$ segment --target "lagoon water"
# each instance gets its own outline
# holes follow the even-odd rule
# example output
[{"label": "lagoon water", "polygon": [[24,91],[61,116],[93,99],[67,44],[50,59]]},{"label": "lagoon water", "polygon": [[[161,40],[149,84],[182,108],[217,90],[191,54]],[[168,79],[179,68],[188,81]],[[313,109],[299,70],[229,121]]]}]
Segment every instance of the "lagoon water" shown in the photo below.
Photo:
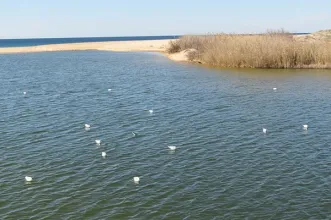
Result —
[{"label": "lagoon water", "polygon": [[[331,217],[331,132],[331,72],[327,70],[223,70],[172,62],[162,55],[153,53],[121,53],[96,51],[0,55],[0,219],[326,219]],[[33,182],[25,183],[24,176],[33,176]],[[177,145],[176,151],[169,151],[168,145]],[[134,175],[140,177],[139,185],[133,182]],[[90,130],[84,130],[84,123],[92,125]],[[309,124],[308,132],[302,129],[303,124]],[[95,139],[101,139],[101,146],[95,144]],[[262,127],[268,128],[268,134],[263,134]],[[100,155],[103,151],[108,155],[104,158]],[[147,109],[154,109],[150,114]]]}]

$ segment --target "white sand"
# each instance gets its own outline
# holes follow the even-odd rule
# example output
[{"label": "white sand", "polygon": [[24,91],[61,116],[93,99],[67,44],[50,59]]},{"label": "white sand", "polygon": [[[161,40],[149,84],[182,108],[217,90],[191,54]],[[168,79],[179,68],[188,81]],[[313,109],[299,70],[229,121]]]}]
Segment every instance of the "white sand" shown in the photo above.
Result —
[{"label": "white sand", "polygon": [[52,44],[35,46],[25,47],[12,47],[0,48],[0,54],[26,53],[46,52],[57,51],[75,51],[92,50],[115,51],[120,51],[124,52],[133,51],[159,52],[163,53],[170,59],[175,61],[184,62],[189,62],[187,55],[192,50],[187,50],[172,54],[167,54],[166,50],[171,40],[150,40],[128,41],[119,41],[97,42],[80,43],[58,44]]},{"label": "white sand", "polygon": [[188,61],[187,56],[187,52],[184,51],[179,53],[171,54],[167,54],[166,50],[171,40],[150,40],[128,41],[121,41],[99,42],[76,43],[62,44],[55,44],[34,46],[22,47],[14,47],[0,48],[0,54],[25,53],[41,52],[62,51],[78,51],[91,50],[114,51],[120,51],[124,52],[133,51],[159,52],[160,52],[168,56],[171,60],[178,61]]},{"label": "white sand", "polygon": [[[182,51],[181,51],[177,53],[169,54],[167,54],[168,58],[175,61],[182,62],[188,62],[189,60],[188,55],[189,57],[189,53],[193,53],[197,51],[194,49],[187,49]],[[195,61],[193,62],[197,62],[199,61]]]},{"label": "white sand", "polygon": [[16,47],[0,48],[0,54],[17,53],[41,52],[58,51],[68,51],[91,50],[99,50],[122,51],[152,51],[165,52],[166,47],[170,40],[143,40],[139,41],[122,41],[100,42],[74,43],[64,44],[55,44],[34,46],[24,47]]}]

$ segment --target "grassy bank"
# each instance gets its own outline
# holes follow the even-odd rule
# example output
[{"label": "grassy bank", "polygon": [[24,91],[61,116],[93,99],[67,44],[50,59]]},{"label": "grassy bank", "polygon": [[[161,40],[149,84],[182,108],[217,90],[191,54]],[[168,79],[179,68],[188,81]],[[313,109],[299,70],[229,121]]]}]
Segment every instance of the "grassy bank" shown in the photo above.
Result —
[{"label": "grassy bank", "polygon": [[298,40],[292,35],[282,31],[277,31],[258,35],[244,35],[222,34],[191,36],[184,36],[177,40],[171,42],[168,48],[168,53],[175,53],[190,49],[188,56],[189,60],[194,60],[209,65],[224,67],[265,68],[331,68],[331,41],[323,40],[308,41]]}]

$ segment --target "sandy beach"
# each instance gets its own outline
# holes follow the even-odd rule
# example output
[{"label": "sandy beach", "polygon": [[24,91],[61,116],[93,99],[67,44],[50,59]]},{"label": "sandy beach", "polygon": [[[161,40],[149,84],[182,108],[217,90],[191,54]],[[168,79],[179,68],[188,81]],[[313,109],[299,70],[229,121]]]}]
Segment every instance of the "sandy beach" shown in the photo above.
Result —
[{"label": "sandy beach", "polygon": [[0,48],[0,54],[19,53],[41,52],[60,51],[75,51],[92,50],[115,51],[140,51],[161,52],[165,52],[167,46],[170,40],[141,40],[137,41],[120,41],[98,42],[77,43],[61,44],[55,44],[34,46],[22,47],[14,47]]},{"label": "sandy beach", "polygon": [[179,53],[173,54],[169,54],[165,51],[169,45],[170,39],[165,40],[149,40],[127,41],[117,41],[97,42],[77,43],[59,44],[41,45],[37,46],[19,47],[12,47],[0,48],[0,54],[28,53],[41,52],[69,51],[99,50],[102,51],[132,52],[137,52],[141,51],[150,52],[159,52],[165,54],[169,59],[180,62],[184,62],[188,61],[187,57],[187,53],[184,51]]}]

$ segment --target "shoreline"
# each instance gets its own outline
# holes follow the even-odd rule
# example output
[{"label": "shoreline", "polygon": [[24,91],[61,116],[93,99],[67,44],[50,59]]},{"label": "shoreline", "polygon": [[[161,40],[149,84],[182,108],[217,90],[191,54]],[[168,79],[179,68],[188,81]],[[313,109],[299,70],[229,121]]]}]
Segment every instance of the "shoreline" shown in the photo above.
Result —
[{"label": "shoreline", "polygon": [[125,41],[115,41],[95,42],[75,43],[53,44],[42,45],[21,47],[6,47],[0,48],[0,54],[21,53],[46,52],[63,51],[76,51],[93,50],[116,51],[124,51],[122,52],[131,51],[138,51],[165,52],[166,48],[168,44],[171,39],[165,40],[147,40]]},{"label": "shoreline", "polygon": [[49,52],[72,51],[82,51],[93,50],[102,51],[125,52],[158,52],[163,54],[171,60],[181,62],[189,62],[185,52],[181,52],[176,54],[170,54],[165,50],[169,47],[169,42],[174,39],[163,39],[161,40],[146,40],[124,41],[116,41],[94,42],[76,43],[54,44],[43,45],[22,47],[8,47],[0,48],[0,55],[7,54],[30,53]]},{"label": "shoreline", "polygon": [[92,50],[115,51],[121,51],[125,52],[136,51],[164,52],[165,52],[167,46],[172,39],[168,39],[166,40],[145,40],[123,41],[113,41],[95,42],[75,43],[53,44],[49,44],[33,46],[21,47],[0,47],[0,54],[26,53],[46,52],[63,51],[77,51]]}]

